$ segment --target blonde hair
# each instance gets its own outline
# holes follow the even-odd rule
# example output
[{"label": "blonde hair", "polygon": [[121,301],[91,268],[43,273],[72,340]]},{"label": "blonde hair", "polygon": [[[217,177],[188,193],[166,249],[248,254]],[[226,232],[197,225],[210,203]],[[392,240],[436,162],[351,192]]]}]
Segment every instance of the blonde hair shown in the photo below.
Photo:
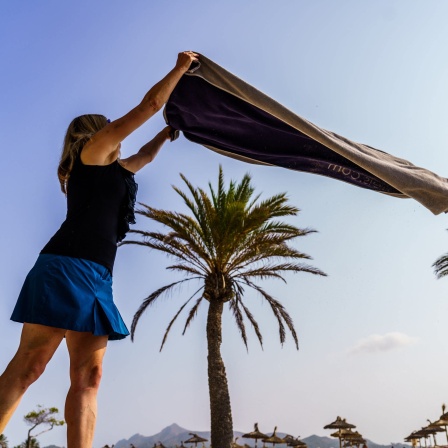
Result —
[{"label": "blonde hair", "polygon": [[67,195],[67,183],[76,158],[84,146],[94,134],[107,125],[108,121],[105,116],[97,114],[87,114],[74,118],[68,127],[64,140],[62,152],[57,172],[62,192]]}]

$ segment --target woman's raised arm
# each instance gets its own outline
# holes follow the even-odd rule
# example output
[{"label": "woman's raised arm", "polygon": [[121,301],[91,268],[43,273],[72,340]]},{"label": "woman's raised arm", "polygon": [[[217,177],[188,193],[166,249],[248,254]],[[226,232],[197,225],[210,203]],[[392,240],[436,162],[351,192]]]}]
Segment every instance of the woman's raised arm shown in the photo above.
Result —
[{"label": "woman's raised arm", "polygon": [[129,171],[135,173],[141,169],[147,164],[153,161],[164,144],[168,140],[173,140],[174,135],[173,133],[174,129],[169,126],[167,126],[162,130],[151,140],[147,143],[135,154],[127,158],[120,160],[120,164]]},{"label": "woman's raised arm", "polygon": [[119,149],[119,143],[123,140],[161,109],[168,99],[178,82],[194,61],[198,61],[198,54],[189,51],[179,53],[175,67],[161,80],[150,89],[146,94],[139,105],[134,108],[122,117],[112,122],[96,133],[84,147],[82,155],[83,162],[89,164],[104,165],[112,162],[117,158]]}]

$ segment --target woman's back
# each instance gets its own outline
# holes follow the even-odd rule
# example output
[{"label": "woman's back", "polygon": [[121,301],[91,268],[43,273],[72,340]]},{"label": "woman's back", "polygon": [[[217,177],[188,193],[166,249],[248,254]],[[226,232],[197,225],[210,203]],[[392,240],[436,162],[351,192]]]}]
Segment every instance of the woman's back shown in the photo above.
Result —
[{"label": "woman's back", "polygon": [[82,164],[81,157],[77,157],[68,181],[67,190],[67,212],[66,219],[58,230],[41,252],[87,259],[102,264],[112,271],[117,248],[117,242],[121,241],[129,227],[127,226],[134,221],[133,208],[137,187],[132,173],[121,166],[118,160],[106,166]]}]

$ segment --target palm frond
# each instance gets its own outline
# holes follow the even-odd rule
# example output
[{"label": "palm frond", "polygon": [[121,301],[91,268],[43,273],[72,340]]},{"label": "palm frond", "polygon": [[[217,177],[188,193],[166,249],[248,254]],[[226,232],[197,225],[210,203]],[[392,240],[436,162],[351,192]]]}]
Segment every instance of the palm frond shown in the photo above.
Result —
[{"label": "palm frond", "polygon": [[184,201],[184,202],[191,211],[198,222],[202,220],[203,215],[195,202],[190,199],[179,187],[173,186],[174,191],[179,194]]},{"label": "palm frond", "polygon": [[179,188],[173,187],[178,194],[184,199],[185,203],[189,206],[193,213],[202,231],[203,241],[208,248],[212,247],[212,243],[210,233],[210,229],[205,209],[199,189],[196,189],[186,178],[182,173],[181,177],[187,186],[194,200],[194,204]]},{"label": "palm frond", "polygon": [[[221,164],[219,167],[218,180],[218,189],[216,193],[211,183],[209,181],[209,187],[215,208],[219,208],[222,203],[223,196],[225,195],[224,176],[222,168]],[[232,184],[229,188],[229,191],[232,187]]]},{"label": "palm frond", "polygon": [[204,273],[201,271],[185,264],[177,264],[175,265],[171,265],[166,267],[167,270],[171,270],[188,272],[188,273],[197,275],[201,277],[204,277]]},{"label": "palm frond", "polygon": [[[122,241],[118,243],[118,247],[126,245],[131,245],[129,244],[135,245],[144,246],[148,247],[148,244],[144,241],[137,240],[133,240],[125,239],[127,240],[122,240]],[[137,231],[130,230],[128,233],[128,234],[133,232],[137,233]]]},{"label": "palm frond", "polygon": [[275,271],[271,271],[262,267],[262,268],[252,270],[234,274],[234,278],[258,278],[262,280],[273,278],[281,280],[285,283],[287,283],[285,278],[281,275]]},{"label": "palm frond", "polygon": [[195,291],[194,293],[181,307],[172,319],[169,324],[164,334],[164,335],[159,351],[161,352],[168,336],[170,330],[175,321],[185,307],[190,301],[203,287],[202,287]]},{"label": "palm frond", "polygon": [[240,300],[240,296],[238,292],[235,292],[235,298],[229,301],[229,307],[233,313],[236,323],[242,339],[248,351],[247,336],[244,323],[243,316],[239,307]]},{"label": "palm frond", "polygon": [[274,314],[277,319],[279,325],[279,329],[280,341],[282,346],[286,339],[286,334],[284,326],[282,320],[285,322],[291,333],[295,342],[297,350],[298,348],[299,350],[298,339],[293,323],[292,319],[287,312],[281,303],[275,299],[266,292],[259,286],[251,282],[246,280],[246,283],[251,287],[258,291],[266,300],[269,304]]},{"label": "palm frond", "polygon": [[131,339],[133,342],[136,327],[141,316],[147,308],[151,305],[163,294],[167,292],[175,286],[193,279],[191,278],[187,278],[189,279],[184,279],[164,286],[155,291],[146,298],[145,298],[135,314],[134,315],[133,320],[131,326]]},{"label": "palm frond", "polygon": [[246,307],[242,300],[241,299],[241,304],[247,317],[251,323],[253,327],[258,339],[261,346],[263,349],[263,340],[262,335],[260,331],[259,326],[249,309]]},{"label": "palm frond", "polygon": [[315,275],[328,276],[326,274],[317,268],[305,264],[299,263],[279,263],[277,264],[267,264],[267,265],[251,269],[239,271],[235,276],[240,278],[245,277],[243,278],[257,277],[262,279],[269,278],[278,278],[282,280],[286,283],[286,280],[278,272],[288,272],[288,271],[296,273],[301,272],[305,272],[310,273]]},{"label": "palm frond", "polygon": [[[279,259],[312,259],[309,255],[303,253],[285,244],[272,244],[267,243],[264,245],[258,245],[248,246],[233,258],[229,260],[227,268],[229,272],[232,271],[243,271],[247,266],[257,265],[257,263],[268,263],[272,260]],[[300,270],[306,271],[310,269],[321,275],[325,275],[323,272],[308,265],[301,264],[297,264]]]},{"label": "palm frond", "polygon": [[[192,250],[196,251],[199,256],[204,256],[207,252],[207,244],[203,244],[207,239],[207,229],[204,230],[203,222],[195,220],[189,216],[179,213],[155,209],[144,204],[140,204],[145,207],[145,210],[137,210],[137,213],[162,224],[174,230],[171,236],[184,241],[190,245]],[[144,232],[141,232],[142,236],[146,236]]]},{"label": "palm frond", "polygon": [[295,216],[300,211],[297,207],[290,205],[286,204],[288,200],[285,193],[281,193],[270,197],[262,201],[255,205],[250,213],[256,216],[259,213],[268,213],[268,220],[276,217]]},{"label": "palm frond", "polygon": [[202,302],[203,296],[202,296],[198,298],[195,304],[191,309],[190,311],[184,327],[183,333],[182,334],[184,335],[191,322],[197,313],[197,311],[199,307],[201,302]]},{"label": "palm frond", "polygon": [[244,311],[246,316],[252,325],[252,327],[253,327],[261,347],[263,350],[263,338],[258,324],[254,317],[250,311],[246,306],[244,303],[243,299],[244,293],[244,289],[240,282],[236,281],[235,283],[234,281],[235,296],[238,292],[239,296],[239,300],[242,307]]},{"label": "palm frond", "polygon": [[186,245],[177,239],[175,234],[171,233],[166,234],[158,232],[149,232],[137,231],[146,239],[143,241],[128,240],[125,244],[136,244],[167,253],[169,255],[179,259],[180,260],[194,264],[197,267],[204,272],[208,272],[210,269],[210,261],[207,255],[203,254],[198,254],[200,251],[195,248],[191,251],[191,245]]},{"label": "palm frond", "polygon": [[249,202],[254,192],[254,188],[251,184],[251,176],[248,174],[244,174],[243,178],[239,184],[236,188],[235,193],[235,200],[247,204],[246,210],[250,210],[252,206],[259,198],[262,194],[258,194],[249,204]]},{"label": "palm frond", "polygon": [[435,261],[432,266],[433,268],[437,278],[439,279],[443,277],[448,275],[448,254],[445,254]]},{"label": "palm frond", "polygon": [[170,233],[170,237],[188,246],[190,250],[195,252],[198,256],[209,259],[212,254],[207,244],[207,236],[199,224],[190,217],[179,214],[162,211],[148,216],[149,218],[157,221],[174,230],[174,232]]}]

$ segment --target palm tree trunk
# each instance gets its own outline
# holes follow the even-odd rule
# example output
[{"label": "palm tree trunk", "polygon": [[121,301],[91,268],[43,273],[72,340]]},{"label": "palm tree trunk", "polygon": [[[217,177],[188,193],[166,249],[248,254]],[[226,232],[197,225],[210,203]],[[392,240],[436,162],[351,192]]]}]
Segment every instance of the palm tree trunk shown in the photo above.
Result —
[{"label": "palm tree trunk", "polygon": [[221,355],[220,348],[222,340],[222,322],[223,302],[216,299],[211,299],[209,303],[207,326],[208,360],[208,372],[210,403],[211,417],[211,446],[214,448],[230,448],[233,438],[233,427],[230,400],[225,368]]}]

